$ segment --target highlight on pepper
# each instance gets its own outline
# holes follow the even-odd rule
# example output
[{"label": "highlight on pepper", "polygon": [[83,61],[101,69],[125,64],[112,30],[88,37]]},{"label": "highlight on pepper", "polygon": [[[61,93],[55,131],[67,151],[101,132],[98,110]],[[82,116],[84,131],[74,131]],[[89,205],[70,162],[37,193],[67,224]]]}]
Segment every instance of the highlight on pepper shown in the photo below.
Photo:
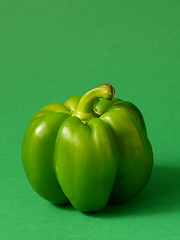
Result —
[{"label": "highlight on pepper", "polygon": [[121,204],[128,201],[141,191],[148,181],[152,172],[153,162],[153,153],[150,141],[149,141],[143,116],[140,110],[133,103],[119,99],[114,97],[115,91],[111,84],[103,84],[89,91],[84,96],[71,96],[64,104],[57,102],[48,104],[35,113],[30,122],[23,139],[22,148],[22,160],[25,172],[29,182],[35,191],[43,198],[53,203],[60,204],[71,203],[73,207],[82,212],[92,212],[101,210],[108,204]]}]

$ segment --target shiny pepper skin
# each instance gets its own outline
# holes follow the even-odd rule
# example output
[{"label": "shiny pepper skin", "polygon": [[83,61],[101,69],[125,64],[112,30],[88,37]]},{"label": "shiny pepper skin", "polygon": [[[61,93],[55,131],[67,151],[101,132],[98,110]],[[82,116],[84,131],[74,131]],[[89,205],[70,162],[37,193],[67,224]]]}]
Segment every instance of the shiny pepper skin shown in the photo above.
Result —
[{"label": "shiny pepper skin", "polygon": [[153,154],[151,145],[147,135],[145,123],[141,112],[135,105],[129,102],[114,98],[115,91],[111,84],[103,84],[87,92],[83,97],[75,96],[71,97],[63,104],[56,102],[48,104],[39,110],[32,118],[23,139],[22,150],[22,160],[25,172],[30,183],[36,192],[41,196],[52,203],[61,204],[69,202],[77,209],[84,212],[98,211],[102,209],[109,203],[113,203],[120,204],[126,202],[135,196],[145,185],[149,179],[152,171],[153,163]]}]

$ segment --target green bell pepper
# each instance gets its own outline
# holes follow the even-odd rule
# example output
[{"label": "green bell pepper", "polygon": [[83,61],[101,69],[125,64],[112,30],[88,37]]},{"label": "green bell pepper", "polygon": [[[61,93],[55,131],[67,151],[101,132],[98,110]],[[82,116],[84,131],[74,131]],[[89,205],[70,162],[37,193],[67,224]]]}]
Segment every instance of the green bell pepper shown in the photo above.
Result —
[{"label": "green bell pepper", "polygon": [[36,192],[44,198],[51,202],[58,204],[63,204],[69,202],[77,209],[83,212],[96,211],[103,209],[109,203],[114,203],[118,204],[126,202],[135,196],[146,184],[152,172],[153,160],[153,154],[151,145],[148,139],[145,125],[143,117],[139,109],[133,104],[129,102],[114,98],[115,90],[110,84],[103,84],[91,90],[81,97],[75,96],[71,97],[63,104],[55,102],[47,105],[40,109],[32,118],[23,139],[22,150],[22,159],[25,172],[30,183]]}]

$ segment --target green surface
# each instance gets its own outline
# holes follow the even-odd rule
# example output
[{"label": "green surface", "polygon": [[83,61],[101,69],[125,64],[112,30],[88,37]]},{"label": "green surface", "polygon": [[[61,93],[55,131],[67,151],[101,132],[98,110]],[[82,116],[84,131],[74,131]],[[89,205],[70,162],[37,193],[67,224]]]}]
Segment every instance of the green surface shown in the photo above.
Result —
[{"label": "green surface", "polygon": [[[180,231],[180,150],[179,146],[180,130],[179,126],[180,118],[179,108],[180,66],[180,0],[164,1],[145,1],[141,0],[119,1],[82,1],[65,0],[57,1],[20,1],[0,0],[0,7],[0,137],[0,179],[0,234],[2,239],[24,239],[28,240],[37,239],[116,239],[127,240],[142,239],[179,239]],[[72,95],[81,95],[90,89],[103,83],[111,83],[117,91],[115,96],[132,102],[140,108],[145,118],[149,137],[152,143],[155,159],[154,170],[151,179],[145,189],[132,201],[122,207],[110,207],[98,214],[84,214],[74,210],[71,206],[58,207],[51,204],[39,197],[30,186],[26,178],[21,161],[21,145],[23,136],[30,119],[34,113],[46,104],[55,101],[63,102]]]}]

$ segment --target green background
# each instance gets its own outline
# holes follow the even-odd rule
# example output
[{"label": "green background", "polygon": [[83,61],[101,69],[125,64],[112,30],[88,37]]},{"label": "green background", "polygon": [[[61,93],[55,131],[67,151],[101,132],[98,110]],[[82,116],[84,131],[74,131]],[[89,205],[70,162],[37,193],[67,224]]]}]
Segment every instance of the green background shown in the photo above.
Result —
[{"label": "green background", "polygon": [[[179,144],[180,132],[179,124],[180,120],[179,106],[180,100],[179,94],[180,82],[180,0],[154,0],[150,1],[136,0],[97,0],[91,1],[75,0],[30,0],[0,0],[0,7],[0,149],[0,231],[1,239],[24,239],[28,240],[45,239],[126,239],[130,240],[139,239],[180,239],[180,150]],[[137,105],[143,113],[154,152],[154,169],[151,179],[144,190],[132,201],[123,206],[109,207],[97,214],[84,214],[75,210],[70,206],[57,207],[39,197],[31,188],[26,178],[21,161],[21,147],[22,139],[30,119],[33,114],[46,104],[55,101],[63,102],[72,95],[81,95],[92,88],[103,83],[111,83],[115,88],[117,97],[131,101]]]}]

